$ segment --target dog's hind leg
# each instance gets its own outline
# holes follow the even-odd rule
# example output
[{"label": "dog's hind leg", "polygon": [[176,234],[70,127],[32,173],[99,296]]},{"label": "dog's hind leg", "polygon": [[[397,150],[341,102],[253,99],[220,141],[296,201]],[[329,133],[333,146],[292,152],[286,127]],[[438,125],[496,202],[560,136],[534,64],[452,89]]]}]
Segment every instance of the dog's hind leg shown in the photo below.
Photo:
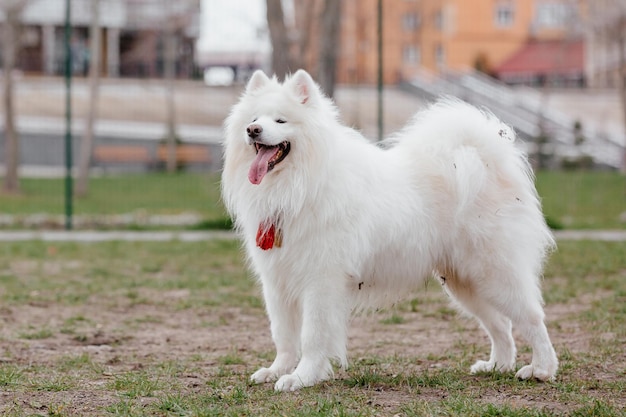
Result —
[{"label": "dog's hind leg", "polygon": [[459,282],[456,278],[452,277],[445,280],[444,288],[451,297],[463,310],[477,318],[483,328],[487,333],[491,341],[491,353],[488,361],[479,360],[470,369],[472,374],[495,371],[506,372],[514,370],[516,353],[515,343],[512,335],[511,320],[484,300],[479,297],[479,293],[468,283]]},{"label": "dog's hind leg", "polygon": [[517,329],[531,346],[533,353],[531,364],[523,367],[515,374],[520,380],[533,378],[544,381],[554,379],[558,366],[558,360],[544,323],[544,314],[541,293],[536,280],[530,271],[514,273],[508,270],[508,276],[503,272],[499,274],[495,273],[487,279],[472,281],[465,292],[459,291],[452,284],[448,288],[466,309],[477,316],[490,335],[493,347],[491,359],[487,362],[477,362],[472,368],[472,372],[487,371],[490,366],[501,367],[498,361],[508,364],[501,369],[514,369],[514,346],[510,330],[510,323]]},{"label": "dog's hind leg", "polygon": [[274,361],[269,368],[262,367],[251,376],[251,381],[255,383],[262,383],[275,381],[282,376],[293,372],[298,362],[300,337],[300,316],[298,308],[296,306],[288,304],[286,299],[269,281],[263,281],[263,292],[266,305],[266,309],[269,317],[272,336],[276,349],[276,356]]},{"label": "dog's hind leg", "polygon": [[490,287],[483,286],[483,293],[494,307],[511,319],[514,328],[518,330],[530,345],[532,349],[532,364],[522,367],[516,374],[517,378],[526,379],[534,378],[541,381],[552,380],[556,374],[558,366],[558,359],[549,337],[544,321],[545,314],[543,309],[541,292],[536,275],[530,267],[525,267],[519,262],[516,269],[509,269],[507,276],[504,272],[496,280],[496,275],[489,281]]},{"label": "dog's hind leg", "polygon": [[516,373],[516,377],[520,379],[527,379],[534,378],[543,381],[554,379],[558,366],[558,359],[549,337],[544,321],[544,312],[540,301],[536,299],[528,299],[524,305],[517,311],[513,311],[511,315],[513,320],[513,324],[532,347],[532,363],[523,367]]}]

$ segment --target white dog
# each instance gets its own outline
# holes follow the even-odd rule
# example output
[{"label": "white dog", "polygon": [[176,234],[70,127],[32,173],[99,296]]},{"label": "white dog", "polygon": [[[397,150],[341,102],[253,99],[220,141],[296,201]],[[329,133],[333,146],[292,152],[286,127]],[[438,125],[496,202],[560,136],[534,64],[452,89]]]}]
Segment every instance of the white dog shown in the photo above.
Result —
[{"label": "white dog", "polygon": [[518,370],[517,378],[551,380],[557,372],[557,358],[546,330],[539,283],[545,255],[555,243],[543,217],[526,156],[514,144],[514,132],[494,117],[460,101],[444,100],[419,113],[407,127],[387,141],[384,149],[369,142],[357,132],[339,123],[337,110],[305,71],[300,70],[282,84],[259,71],[253,74],[242,97],[226,121],[225,156],[222,183],[224,200],[244,241],[248,257],[261,283],[277,354],[271,366],[257,370],[250,379],[257,383],[276,381],[275,390],[292,391],[333,377],[331,359],[346,367],[347,326],[352,311],[388,303],[423,284],[429,275],[435,275],[458,306],[478,319],[492,341],[490,359],[473,364],[471,373],[515,370],[516,354],[512,325],[526,338],[533,350],[532,363]]}]

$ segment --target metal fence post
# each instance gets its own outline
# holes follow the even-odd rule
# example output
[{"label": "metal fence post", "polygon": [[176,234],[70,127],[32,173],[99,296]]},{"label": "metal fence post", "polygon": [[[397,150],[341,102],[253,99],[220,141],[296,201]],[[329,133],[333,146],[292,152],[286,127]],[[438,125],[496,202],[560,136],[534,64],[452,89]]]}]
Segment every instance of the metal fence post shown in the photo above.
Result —
[{"label": "metal fence post", "polygon": [[383,9],[382,0],[378,0],[377,7],[377,94],[378,138],[380,142],[383,138],[383,96],[383,82],[384,84],[383,75]]},{"label": "metal fence post", "polygon": [[65,180],[65,229],[68,230],[72,229],[72,213],[73,209],[72,205],[73,201],[72,156],[72,137],[71,126],[72,122],[71,99],[71,78],[72,70],[71,66],[72,62],[71,39],[71,28],[70,19],[71,15],[70,4],[71,0],[66,0],[65,27],[65,34],[64,38],[65,46],[65,74],[66,96],[66,111],[65,154],[65,163],[66,167]]}]

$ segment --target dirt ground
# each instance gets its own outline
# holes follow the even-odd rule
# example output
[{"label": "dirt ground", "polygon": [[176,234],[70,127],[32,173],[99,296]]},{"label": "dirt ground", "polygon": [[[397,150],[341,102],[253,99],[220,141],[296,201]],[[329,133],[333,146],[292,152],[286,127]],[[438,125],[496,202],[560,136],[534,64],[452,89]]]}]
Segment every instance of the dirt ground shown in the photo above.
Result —
[{"label": "dirt ground", "polygon": [[[4,355],[0,360],[5,365],[12,364],[34,368],[55,368],[62,359],[87,354],[103,370],[89,378],[79,377],[79,386],[69,390],[44,390],[24,392],[20,390],[0,390],[0,411],[6,412],[14,407],[34,413],[50,410],[50,404],[63,404],[69,415],[99,415],[105,407],[120,400],[112,389],[105,389],[117,375],[161,363],[196,362],[196,367],[179,375],[177,381],[190,391],[202,391],[210,380],[218,377],[220,359],[235,354],[242,362],[235,366],[236,377],[245,380],[257,366],[267,366],[273,352],[267,319],[260,308],[222,306],[200,311],[196,309],[173,310],[167,305],[190,297],[190,290],[184,289],[159,293],[142,292],[139,296],[151,303],[121,302],[114,306],[96,298],[85,304],[70,306],[51,304],[32,304],[0,308],[0,348]],[[460,316],[449,308],[444,295],[429,291],[425,303],[415,312],[405,310],[399,313],[403,320],[391,324],[385,321],[391,312],[369,314],[354,318],[349,335],[349,357],[352,364],[376,358],[402,357],[417,358],[403,371],[419,373],[452,365],[445,356],[458,357],[470,356],[467,361],[487,357],[489,344],[484,333],[475,322]],[[565,350],[571,355],[588,352],[592,336],[581,328],[575,317],[589,309],[594,297],[574,303],[549,305],[547,309],[548,325],[556,350],[561,353]],[[568,405],[554,399],[504,393],[490,393],[489,402],[562,410],[567,410]],[[45,338],[32,340],[14,337],[27,328],[61,329],[71,317],[83,317],[86,323],[79,329],[82,337],[55,331]],[[371,399],[384,414],[413,399],[408,392],[373,392]],[[580,370],[581,376],[617,381],[619,376],[606,370],[608,365],[596,364]],[[434,400],[446,395],[441,388],[420,392],[420,399],[432,396]],[[528,362],[530,358],[528,350],[522,349],[517,361]],[[346,379],[351,372],[339,370],[336,375],[337,380]],[[626,401],[623,397],[619,403],[626,407]],[[623,351],[620,358],[626,361],[626,355]],[[611,333],[602,337],[612,338]]]}]

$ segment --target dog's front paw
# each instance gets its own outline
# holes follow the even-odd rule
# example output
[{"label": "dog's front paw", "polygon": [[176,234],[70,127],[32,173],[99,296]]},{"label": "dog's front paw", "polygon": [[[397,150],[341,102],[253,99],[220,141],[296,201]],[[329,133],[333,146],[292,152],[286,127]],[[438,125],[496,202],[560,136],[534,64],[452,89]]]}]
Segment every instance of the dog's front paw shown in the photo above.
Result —
[{"label": "dog's front paw", "polygon": [[513,365],[503,364],[498,363],[493,361],[484,361],[480,360],[470,367],[470,374],[487,373],[493,372],[495,371],[505,373],[503,372],[508,372],[514,369]]},{"label": "dog's front paw", "polygon": [[484,373],[486,373],[491,372],[495,370],[495,365],[493,362],[489,361],[484,361],[480,360],[475,363],[475,364],[471,366],[470,371],[471,374]]},{"label": "dog's front paw", "polygon": [[551,372],[548,370],[532,365],[523,366],[516,374],[517,379],[526,380],[533,378],[541,381],[551,381],[555,379],[555,371]]},{"label": "dog's front paw", "polygon": [[333,377],[333,372],[329,361],[326,361],[322,363],[318,363],[314,366],[310,364],[299,365],[293,373],[284,375],[278,379],[275,385],[275,391],[294,391],[305,387],[309,387]]},{"label": "dog's front paw", "polygon": [[268,368],[263,367],[256,371],[250,378],[251,382],[258,384],[272,382],[278,379],[279,375],[274,369]]},{"label": "dog's front paw", "polygon": [[304,387],[314,385],[314,382],[305,383],[305,381],[296,373],[291,373],[293,374],[284,375],[277,381],[274,387],[276,391],[280,391],[284,392],[295,391]]}]

